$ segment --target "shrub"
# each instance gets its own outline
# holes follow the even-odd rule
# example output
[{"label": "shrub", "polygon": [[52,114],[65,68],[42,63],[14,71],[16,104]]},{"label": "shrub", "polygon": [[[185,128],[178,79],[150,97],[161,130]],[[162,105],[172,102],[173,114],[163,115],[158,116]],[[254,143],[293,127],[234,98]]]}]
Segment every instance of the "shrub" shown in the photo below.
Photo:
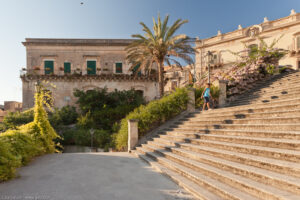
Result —
[{"label": "shrub", "polygon": [[143,135],[152,129],[156,127],[167,120],[177,115],[181,112],[186,109],[188,98],[187,89],[185,88],[177,89],[177,90],[169,95],[164,97],[161,99],[153,101],[146,105],[147,106],[142,105],[131,112],[123,119],[121,120],[120,129],[113,137],[116,149],[120,151],[127,149],[128,131],[128,119],[139,119],[138,127],[139,131],[139,136]]},{"label": "shrub", "polygon": [[21,131],[15,130],[9,130],[1,135],[0,140],[5,142],[11,144],[11,152],[12,154],[20,159],[22,165],[24,165],[28,163],[33,157],[38,155],[41,153],[41,149],[38,144],[39,143],[35,143],[34,139],[28,134],[19,132]]},{"label": "shrub", "polygon": [[13,155],[12,150],[12,145],[3,141],[0,138],[0,182],[8,180],[14,177],[16,172],[16,168],[20,166],[21,164],[20,158]]},{"label": "shrub", "polygon": [[35,95],[34,119],[33,122],[28,123],[24,125],[16,127],[16,130],[9,130],[5,132],[0,134],[0,181],[4,181],[9,179],[15,176],[16,168],[21,166],[27,163],[35,156],[40,155],[44,153],[51,153],[56,151],[56,145],[54,141],[58,136],[50,124],[48,120],[47,113],[44,108],[44,96],[45,98],[44,90],[40,89]]},{"label": "shrub", "polygon": [[[73,145],[90,146],[91,144],[91,137],[90,130],[88,129],[80,129],[72,128],[74,129],[69,129],[62,132],[62,137],[65,139],[61,142],[65,145]],[[111,136],[108,131],[97,129],[95,131],[94,129],[93,140],[93,146],[96,147],[101,148],[105,148],[110,145],[111,137]]]},{"label": "shrub", "polygon": [[18,126],[32,122],[34,117],[34,113],[33,109],[28,110],[23,112],[11,112],[6,115],[3,120],[3,122],[4,126],[8,129],[14,129]]},{"label": "shrub", "polygon": [[59,127],[62,125],[69,125],[74,124],[77,122],[78,114],[76,111],[76,108],[72,106],[65,106],[60,109],[55,109],[55,111],[49,114],[49,120],[52,126],[57,129]]},{"label": "shrub", "polygon": [[[199,87],[195,88],[195,104],[196,108],[199,108],[203,106],[204,100],[205,99],[201,99],[201,96],[204,90],[204,87]],[[213,99],[213,100],[217,101],[219,96],[219,87],[215,86],[212,85],[210,88],[211,95]]]},{"label": "shrub", "polygon": [[124,91],[120,91],[116,90],[109,93],[105,87],[104,89],[84,91],[76,90],[73,95],[79,98],[77,102],[82,112],[80,117],[78,119],[78,127],[86,129],[91,128],[108,130],[111,132],[114,123],[119,121],[135,108],[139,106],[144,103],[144,99],[138,92],[134,90]]},{"label": "shrub", "polygon": [[6,131],[8,129],[6,125],[4,123],[0,122],[0,133]]}]

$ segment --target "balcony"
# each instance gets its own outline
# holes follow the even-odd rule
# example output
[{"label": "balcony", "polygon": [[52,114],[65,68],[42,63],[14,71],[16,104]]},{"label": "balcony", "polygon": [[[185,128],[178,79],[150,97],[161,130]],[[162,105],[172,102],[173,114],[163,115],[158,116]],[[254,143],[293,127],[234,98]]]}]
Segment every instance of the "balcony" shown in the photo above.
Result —
[{"label": "balcony", "polygon": [[87,74],[87,71],[73,70],[72,69],[70,73],[66,73],[62,70],[55,70],[49,74],[45,74],[44,70],[32,69],[29,70],[24,68],[20,71],[20,77],[21,79],[26,81],[33,80],[91,80],[89,79],[96,80],[129,80],[136,81],[134,80],[145,81],[156,81],[156,76],[154,75],[149,76],[141,75],[138,76],[134,74],[115,74],[111,72],[97,70],[95,74]]}]

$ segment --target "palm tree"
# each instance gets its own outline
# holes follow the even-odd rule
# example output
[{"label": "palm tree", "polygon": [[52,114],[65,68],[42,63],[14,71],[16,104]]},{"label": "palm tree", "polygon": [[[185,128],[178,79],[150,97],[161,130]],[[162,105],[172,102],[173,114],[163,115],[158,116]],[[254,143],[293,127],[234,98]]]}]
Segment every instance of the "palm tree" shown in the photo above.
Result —
[{"label": "palm tree", "polygon": [[159,85],[160,97],[162,97],[164,93],[164,64],[181,66],[180,60],[182,60],[189,64],[193,64],[193,60],[192,56],[195,52],[194,48],[190,46],[191,40],[189,37],[184,34],[174,35],[177,30],[184,24],[188,22],[188,20],[183,20],[179,19],[174,22],[169,28],[168,24],[169,16],[167,15],[162,23],[160,15],[158,15],[157,23],[153,17],[153,32],[142,22],[139,23],[143,26],[144,35],[138,34],[131,35],[135,40],[126,48],[127,52],[127,60],[132,64],[132,68],[136,73],[142,71],[147,75],[150,75],[153,70],[154,64],[156,64],[157,70],[156,70],[158,78]]}]

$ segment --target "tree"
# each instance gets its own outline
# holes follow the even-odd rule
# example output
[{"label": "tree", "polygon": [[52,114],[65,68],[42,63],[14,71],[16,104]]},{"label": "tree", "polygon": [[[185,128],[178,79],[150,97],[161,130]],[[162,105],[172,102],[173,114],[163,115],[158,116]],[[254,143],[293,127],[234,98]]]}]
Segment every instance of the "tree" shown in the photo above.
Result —
[{"label": "tree", "polygon": [[184,34],[175,35],[175,32],[184,24],[188,22],[188,20],[183,20],[179,19],[174,22],[169,28],[168,24],[169,16],[167,15],[162,23],[160,15],[158,15],[157,23],[153,17],[153,32],[142,22],[139,23],[143,26],[144,35],[138,34],[131,35],[135,40],[126,48],[127,52],[127,59],[132,65],[132,69],[135,69],[135,74],[143,70],[146,75],[150,75],[153,70],[154,64],[155,63],[157,67],[157,73],[159,85],[160,97],[162,97],[164,93],[164,64],[181,66],[180,60],[182,60],[189,64],[193,63],[192,53],[193,55],[195,51],[194,48],[190,45],[191,41],[189,37]]}]

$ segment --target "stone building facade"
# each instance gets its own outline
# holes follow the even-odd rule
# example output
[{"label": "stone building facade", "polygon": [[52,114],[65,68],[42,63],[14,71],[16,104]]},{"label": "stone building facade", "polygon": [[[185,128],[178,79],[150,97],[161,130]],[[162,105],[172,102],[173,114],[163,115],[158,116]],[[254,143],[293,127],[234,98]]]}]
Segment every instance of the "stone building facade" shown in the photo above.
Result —
[{"label": "stone building facade", "polygon": [[207,55],[208,51],[212,52],[212,66],[211,70],[229,67],[240,58],[233,54],[232,52],[240,53],[240,55],[247,55],[251,46],[261,44],[258,38],[262,38],[269,45],[275,40],[281,38],[275,46],[277,48],[289,50],[289,54],[279,61],[279,65],[287,65],[295,69],[300,69],[300,13],[296,13],[293,9],[289,16],[272,21],[270,21],[265,17],[262,22],[263,23],[244,28],[240,24],[237,29],[238,30],[223,34],[219,30],[217,35],[213,37],[205,39],[196,39],[196,47],[198,51],[195,56],[196,73],[198,77],[200,77],[207,72],[208,61],[208,57]]},{"label": "stone building facade", "polygon": [[193,81],[192,73],[193,67],[189,65],[183,67],[169,66],[165,66],[164,69],[165,84],[164,91],[166,92],[170,92],[174,90],[179,87],[180,88],[188,85],[192,83]]},{"label": "stone building facade", "polygon": [[22,111],[22,104],[21,102],[11,101],[4,101],[3,110],[1,107],[0,110],[0,122],[2,122],[4,118],[7,114],[11,112],[15,112]]},{"label": "stone building facade", "polygon": [[21,70],[21,76],[23,87],[23,109],[31,108],[34,104],[34,99],[35,83],[38,81],[47,81],[56,87],[48,87],[54,99],[54,107],[62,107],[66,105],[75,105],[76,99],[73,95],[74,89],[86,90],[90,90],[98,88],[107,88],[109,92],[116,89],[121,90],[128,90],[132,89],[139,90],[148,101],[157,98],[159,95],[158,86],[155,77],[147,77],[142,74],[136,75],[130,70],[131,66],[126,60],[126,54],[125,47],[133,41],[129,39],[49,39],[27,38],[23,44],[26,48],[27,58],[27,66]]}]

